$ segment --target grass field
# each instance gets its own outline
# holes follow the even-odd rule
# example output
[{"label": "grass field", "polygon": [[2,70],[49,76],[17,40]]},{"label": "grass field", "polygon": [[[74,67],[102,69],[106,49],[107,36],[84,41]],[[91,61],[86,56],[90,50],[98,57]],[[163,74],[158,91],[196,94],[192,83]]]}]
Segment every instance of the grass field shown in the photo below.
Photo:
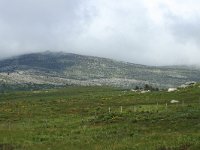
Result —
[{"label": "grass field", "polygon": [[[46,150],[65,150],[74,150],[78,149],[85,150],[163,150],[200,150],[200,89],[198,85],[193,87],[188,88],[175,92],[170,93],[166,92],[153,92],[142,94],[129,91],[106,87],[71,87],[59,89],[25,92],[12,92],[0,94],[0,150],[12,150],[16,149],[39,150],[39,149]],[[170,104],[171,99],[179,100],[179,104]]]}]

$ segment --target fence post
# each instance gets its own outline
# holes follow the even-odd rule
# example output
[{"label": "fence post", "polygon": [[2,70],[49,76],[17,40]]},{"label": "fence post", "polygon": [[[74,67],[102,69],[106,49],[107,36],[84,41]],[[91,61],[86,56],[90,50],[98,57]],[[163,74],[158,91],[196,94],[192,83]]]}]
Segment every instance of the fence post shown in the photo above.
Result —
[{"label": "fence post", "polygon": [[156,109],[158,112],[158,103],[157,101]]},{"label": "fence post", "polygon": [[136,112],[136,107],[134,105],[134,112]]}]

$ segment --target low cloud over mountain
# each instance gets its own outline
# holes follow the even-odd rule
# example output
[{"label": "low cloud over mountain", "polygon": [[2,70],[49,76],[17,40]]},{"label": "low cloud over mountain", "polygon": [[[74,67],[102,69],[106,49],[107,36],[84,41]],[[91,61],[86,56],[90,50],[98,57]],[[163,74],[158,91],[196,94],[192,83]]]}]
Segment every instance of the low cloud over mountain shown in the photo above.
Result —
[{"label": "low cloud over mountain", "polygon": [[161,0],[108,0],[58,0],[54,1],[44,0],[18,0],[12,1],[4,0],[0,0],[0,58],[4,58],[13,55],[18,55],[23,53],[38,52],[47,50],[71,52],[83,54],[107,57],[136,63],[152,65],[192,64],[200,65],[200,60],[198,57],[200,54],[200,47],[199,43],[200,37],[199,27],[200,7],[200,2],[196,0],[169,0],[165,1]]}]

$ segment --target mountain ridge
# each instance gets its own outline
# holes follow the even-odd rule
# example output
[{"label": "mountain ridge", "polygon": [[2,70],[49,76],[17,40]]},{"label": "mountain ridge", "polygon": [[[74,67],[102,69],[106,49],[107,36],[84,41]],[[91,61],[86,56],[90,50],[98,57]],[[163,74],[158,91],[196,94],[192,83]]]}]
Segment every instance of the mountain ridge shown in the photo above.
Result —
[{"label": "mountain ridge", "polygon": [[120,87],[129,88],[133,88],[136,86],[141,86],[145,84],[149,84],[156,87],[160,87],[164,88],[178,86],[186,82],[191,81],[200,81],[200,69],[194,67],[182,66],[152,66],[142,65],[126,62],[105,58],[92,56],[88,56],[70,53],[59,52],[55,52],[45,51],[47,52],[26,54],[13,57],[2,60],[0,60],[0,82],[5,84],[25,84],[29,83],[36,84],[43,84],[58,85],[62,86],[67,85],[84,85],[82,86],[98,85],[99,86],[104,85]]}]

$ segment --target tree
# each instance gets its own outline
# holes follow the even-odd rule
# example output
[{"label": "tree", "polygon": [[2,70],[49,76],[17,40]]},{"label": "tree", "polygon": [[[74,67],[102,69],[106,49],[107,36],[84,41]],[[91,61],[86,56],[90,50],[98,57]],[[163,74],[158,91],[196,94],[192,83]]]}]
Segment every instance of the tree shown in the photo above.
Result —
[{"label": "tree", "polygon": [[152,90],[152,87],[150,85],[146,84],[145,83],[144,90]]},{"label": "tree", "polygon": [[135,90],[139,90],[140,89],[138,85],[137,87],[136,85]]}]

